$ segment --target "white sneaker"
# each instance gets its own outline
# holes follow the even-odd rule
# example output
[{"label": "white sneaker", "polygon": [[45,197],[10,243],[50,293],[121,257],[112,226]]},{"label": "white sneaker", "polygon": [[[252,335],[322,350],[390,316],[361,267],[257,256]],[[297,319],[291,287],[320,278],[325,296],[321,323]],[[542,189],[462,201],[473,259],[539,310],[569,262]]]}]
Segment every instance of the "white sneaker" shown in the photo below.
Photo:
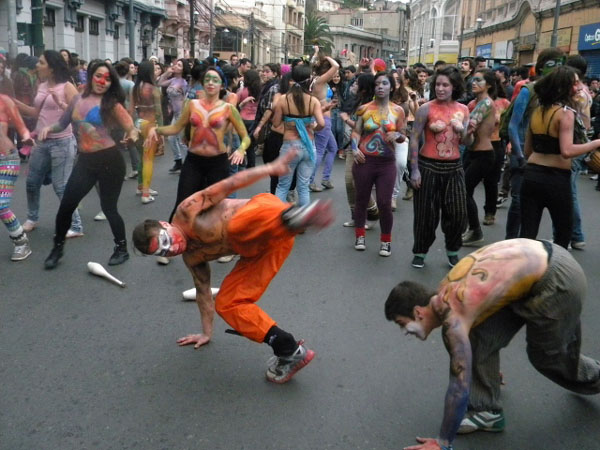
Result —
[{"label": "white sneaker", "polygon": [[[343,223],[343,227],[355,227],[355,223],[354,219]],[[368,220],[365,225],[365,229],[368,230],[369,230],[372,228],[372,224],[371,226]]]},{"label": "white sneaker", "polygon": [[155,201],[155,198],[151,195],[147,196],[142,196],[141,199],[141,203],[143,204],[147,204]]},{"label": "white sneaker", "polygon": [[170,259],[166,257],[162,256],[157,256],[156,259],[157,263],[163,265],[167,265],[170,263]]},{"label": "white sneaker", "polygon": [[26,232],[30,232],[34,230],[37,227],[38,223],[38,222],[27,219],[23,225],[22,226],[23,230]]},{"label": "white sneaker", "polygon": [[[153,196],[157,196],[158,194],[158,192],[157,191],[150,188],[149,190],[149,194]],[[136,195],[142,195],[143,193],[144,192],[140,189],[136,189]]]},{"label": "white sneaker", "polygon": [[221,263],[228,263],[232,261],[236,255],[234,253],[233,255],[229,255],[223,256],[217,259],[218,262]]},{"label": "white sneaker", "polygon": [[67,232],[66,237],[67,239],[80,237],[84,236],[84,233],[80,231],[77,231],[70,229]]},{"label": "white sneaker", "polygon": [[94,218],[95,221],[102,221],[107,220],[107,219],[105,215],[101,210]]},{"label": "white sneaker", "polygon": [[132,179],[137,178],[138,174],[138,171],[134,170],[133,170],[128,174],[126,175],[125,180],[130,179]]}]

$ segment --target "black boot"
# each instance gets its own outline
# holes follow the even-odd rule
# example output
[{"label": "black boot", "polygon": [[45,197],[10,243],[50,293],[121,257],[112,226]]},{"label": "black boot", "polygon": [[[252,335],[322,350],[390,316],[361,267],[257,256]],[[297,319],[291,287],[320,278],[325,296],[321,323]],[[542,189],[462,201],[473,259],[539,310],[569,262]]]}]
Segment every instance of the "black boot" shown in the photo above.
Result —
[{"label": "black boot", "polygon": [[60,259],[62,258],[63,254],[64,245],[64,241],[57,243],[55,242],[50,254],[46,259],[44,263],[45,269],[49,270],[53,269],[57,266]]},{"label": "black boot", "polygon": [[108,265],[112,266],[113,265],[118,265],[123,263],[129,259],[129,254],[127,250],[127,243],[126,239],[121,241],[115,241],[116,245],[113,253],[109,260]]},{"label": "black boot", "polygon": [[181,171],[182,165],[182,160],[180,159],[178,159],[174,161],[174,166],[170,169],[169,170],[170,173],[178,173]]}]

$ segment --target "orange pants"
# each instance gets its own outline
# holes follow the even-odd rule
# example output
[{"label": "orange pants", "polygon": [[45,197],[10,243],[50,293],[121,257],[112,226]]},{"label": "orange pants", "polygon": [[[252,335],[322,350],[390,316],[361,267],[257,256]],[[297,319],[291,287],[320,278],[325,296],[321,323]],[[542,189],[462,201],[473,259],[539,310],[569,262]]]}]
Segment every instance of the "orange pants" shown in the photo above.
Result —
[{"label": "orange pants", "polygon": [[233,216],[227,228],[228,238],[233,248],[240,258],[232,271],[225,277],[215,300],[216,311],[231,327],[249,339],[262,343],[268,331],[277,323],[256,304],[289,255],[293,246],[295,233],[288,230],[282,223],[281,213],[291,206],[282,202],[272,194],[257,194]]}]

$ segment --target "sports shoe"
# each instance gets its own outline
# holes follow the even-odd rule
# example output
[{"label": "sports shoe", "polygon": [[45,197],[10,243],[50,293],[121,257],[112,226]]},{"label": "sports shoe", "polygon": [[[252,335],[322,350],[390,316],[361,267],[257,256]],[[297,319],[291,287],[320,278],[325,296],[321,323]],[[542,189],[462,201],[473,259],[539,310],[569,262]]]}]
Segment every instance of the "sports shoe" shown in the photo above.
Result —
[{"label": "sports shoe", "polygon": [[350,219],[352,220],[343,223],[343,227],[355,227],[355,223],[353,219]]},{"label": "sports shoe", "polygon": [[28,219],[22,224],[23,231],[27,232],[31,232],[32,231],[37,227],[38,223],[37,221],[33,221]]},{"label": "sports shoe", "polygon": [[481,230],[469,230],[463,235],[463,239],[462,246],[473,246],[475,247],[480,246],[484,243],[483,235]]},{"label": "sports shoe", "polygon": [[84,236],[84,233],[80,231],[72,230],[74,229],[69,229],[66,234],[66,238],[68,239],[80,237]]},{"label": "sports shoe", "polygon": [[495,223],[495,215],[491,214],[486,214],[482,223],[487,226],[492,225]]},{"label": "sports shoe", "polygon": [[147,195],[149,196],[142,196],[141,199],[141,203],[144,204],[148,204],[155,201],[155,198],[151,195]]},{"label": "sports shoe", "polygon": [[228,263],[232,261],[234,259],[235,255],[233,254],[231,255],[229,255],[223,256],[217,259],[217,262],[222,263]]},{"label": "sports shoe", "polygon": [[46,259],[44,263],[45,269],[49,270],[53,269],[57,266],[59,261],[63,257],[64,242],[59,243],[55,243],[49,255]]},{"label": "sports shoe", "polygon": [[266,377],[268,381],[280,384],[287,383],[295,374],[297,372],[308,364],[315,357],[315,351],[308,349],[303,345],[303,341],[300,341],[298,348],[291,356],[285,357],[281,357],[273,356],[268,362],[268,368],[266,372]]},{"label": "sports shoe", "polygon": [[116,245],[115,245],[113,253],[110,258],[108,264],[110,266],[119,265],[123,263],[129,259],[129,254],[127,248],[127,243],[124,239],[120,241],[115,241]]},{"label": "sports shoe", "polygon": [[20,261],[25,259],[30,256],[32,252],[29,246],[29,240],[24,232],[19,238],[13,240],[14,248],[11,258],[12,261]]},{"label": "sports shoe", "polygon": [[358,236],[357,238],[356,236],[355,244],[354,246],[355,250],[362,251],[366,250],[366,246],[365,237],[363,236]]},{"label": "sports shoe", "polygon": [[410,187],[408,187],[404,196],[403,195],[403,200],[410,200],[413,198],[414,194],[414,190]]},{"label": "sports shoe", "polygon": [[500,207],[507,201],[508,197],[506,196],[501,195],[497,197],[496,206],[499,207]]},{"label": "sports shoe", "polygon": [[[153,196],[157,196],[158,194],[158,192],[150,188],[149,190],[149,194]],[[143,193],[142,189],[138,189],[140,188],[136,189],[136,195],[143,195]]]},{"label": "sports shoe", "polygon": [[318,186],[314,183],[310,183],[309,186],[310,191],[315,192],[322,192],[323,190],[323,188]]},{"label": "sports shoe", "polygon": [[459,261],[459,259],[457,255],[448,255],[448,263],[451,268],[453,268]]},{"label": "sports shoe", "polygon": [[597,181],[598,179],[598,174],[596,174],[592,176],[591,175],[590,180]]},{"label": "sports shoe", "polygon": [[172,174],[180,172],[182,167],[182,160],[180,159],[174,161],[174,165],[170,170],[169,168],[169,173],[173,173]]},{"label": "sports shoe", "polygon": [[393,197],[392,196],[391,203],[391,207],[392,211],[396,211],[397,207],[397,199]]},{"label": "sports shoe", "polygon": [[471,411],[466,414],[461,423],[457,432],[459,434],[468,434],[476,431],[499,432],[503,430],[505,426],[505,419],[502,412],[496,413],[488,411],[475,412]]},{"label": "sports shoe", "polygon": [[138,172],[137,170],[133,170],[128,174],[126,175],[125,180],[129,179],[133,179],[137,178],[138,174]]},{"label": "sports shoe", "polygon": [[310,227],[323,228],[327,227],[333,222],[334,218],[331,205],[332,205],[332,200],[316,200],[307,205],[301,207],[293,206],[284,211],[281,216],[283,221],[287,228],[294,231],[303,231]]},{"label": "sports shoe", "polygon": [[584,249],[586,245],[585,241],[571,241],[571,247],[574,249],[580,250],[584,250]]},{"label": "sports shoe", "polygon": [[380,245],[379,255],[382,256],[387,257],[391,255],[391,242],[381,242]]},{"label": "sports shoe", "polygon": [[102,221],[107,220],[107,219],[105,215],[101,210],[94,218],[95,221]]},{"label": "sports shoe", "polygon": [[170,259],[166,257],[162,256],[157,256],[156,258],[156,262],[161,265],[167,265],[170,263]]},{"label": "sports shoe", "polygon": [[415,255],[412,260],[411,265],[416,268],[423,268],[425,264],[424,263],[424,257],[419,255]]},{"label": "sports shoe", "polygon": [[333,189],[334,187],[330,180],[323,180],[321,183],[322,186],[326,189]]}]

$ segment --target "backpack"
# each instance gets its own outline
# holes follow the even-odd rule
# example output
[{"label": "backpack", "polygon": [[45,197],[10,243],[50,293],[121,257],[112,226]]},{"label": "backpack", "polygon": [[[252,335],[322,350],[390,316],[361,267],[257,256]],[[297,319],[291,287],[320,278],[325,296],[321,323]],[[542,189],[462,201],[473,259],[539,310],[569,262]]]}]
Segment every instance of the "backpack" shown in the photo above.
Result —
[{"label": "backpack", "polygon": [[[507,142],[509,141],[509,135],[508,130],[513,111],[516,97],[510,104],[506,110],[502,112],[500,119],[499,126],[499,135],[501,139]],[[533,108],[533,107],[537,105],[537,95],[533,87],[534,82],[526,83],[522,88],[527,88],[530,93],[528,104],[525,111],[525,116],[528,116]]]}]

